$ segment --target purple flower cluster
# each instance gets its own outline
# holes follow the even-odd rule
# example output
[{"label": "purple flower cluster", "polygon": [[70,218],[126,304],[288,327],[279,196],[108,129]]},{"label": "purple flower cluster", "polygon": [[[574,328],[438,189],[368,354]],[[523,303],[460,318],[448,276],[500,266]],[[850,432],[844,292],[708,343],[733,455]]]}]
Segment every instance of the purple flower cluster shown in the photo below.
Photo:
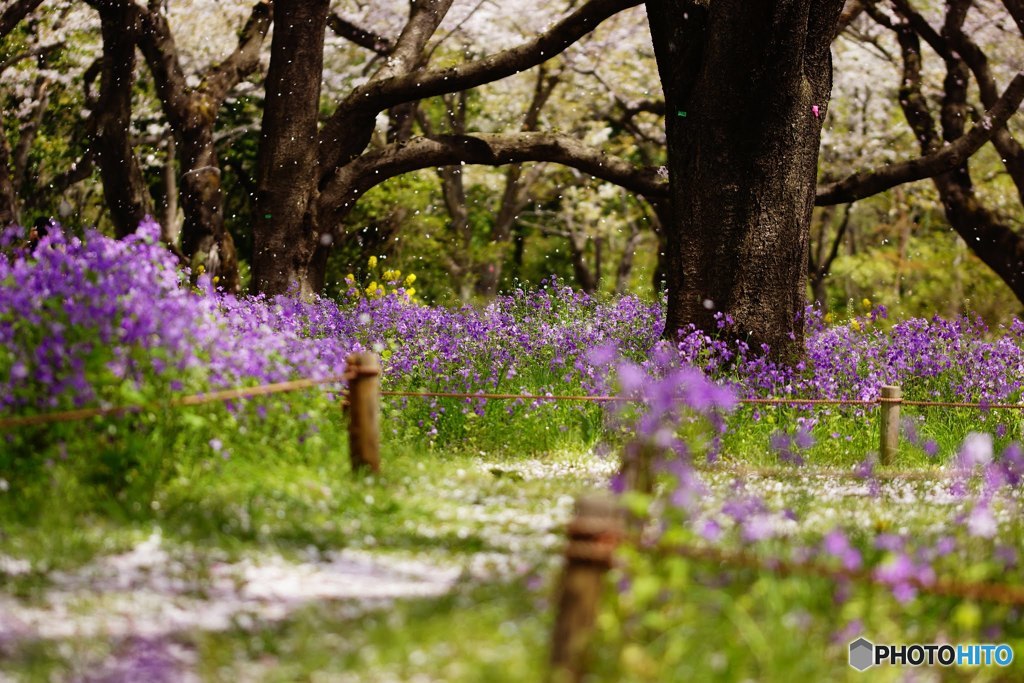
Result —
[{"label": "purple flower cluster", "polygon": [[746,343],[718,339],[693,327],[682,330],[676,348],[681,358],[724,381],[732,382],[743,396],[791,396],[864,400],[877,399],[883,384],[900,384],[907,398],[973,401],[996,401],[1019,400],[1024,383],[1024,323],[1018,320],[994,336],[980,319],[961,318],[951,321],[940,318],[906,320],[886,329],[879,324],[885,313],[881,307],[864,318],[858,318],[845,325],[823,325],[819,310],[809,309],[806,315],[806,359],[792,367],[770,361],[760,349],[750,349]]},{"label": "purple flower cluster", "polygon": [[[357,298],[340,304],[323,299],[235,297],[216,292],[202,277],[198,288],[189,288],[169,253],[159,245],[157,224],[147,221],[134,236],[119,242],[91,232],[83,240],[52,231],[33,252],[10,247],[19,234],[11,228],[0,239],[8,254],[0,263],[0,413],[129,400],[140,387],[158,380],[170,390],[180,391],[339,373],[349,351],[368,348],[381,352],[387,385],[396,388],[465,392],[500,391],[532,394],[604,391],[606,362],[591,352],[601,348],[637,363],[637,370],[652,375],[696,369],[742,396],[765,395],[871,399],[882,383],[901,382],[906,397],[999,400],[1018,400],[1024,371],[1024,323],[1017,322],[994,339],[979,321],[909,320],[882,331],[877,311],[854,325],[825,326],[813,310],[807,314],[807,358],[795,367],[781,366],[741,341],[728,342],[690,327],[674,342],[658,341],[663,319],[662,307],[628,296],[607,303],[548,280],[537,292],[516,291],[481,308],[446,309],[417,305],[400,290],[381,297]],[[451,405],[435,400],[425,419],[433,419]],[[461,409],[484,412],[480,402],[466,402]],[[798,457],[794,448],[779,448],[788,457]],[[728,313],[720,313],[720,323],[729,325]]]},{"label": "purple flower cluster", "polygon": [[211,291],[208,277],[195,289],[189,288],[171,254],[159,242],[159,225],[149,220],[133,235],[119,242],[90,231],[83,240],[54,230],[33,250],[10,247],[20,229],[9,227],[2,238],[10,253],[0,259],[0,413],[133,401],[148,390],[195,391],[247,383],[277,381],[297,376],[323,376],[343,371],[343,359],[354,343],[341,338],[315,338],[310,333],[312,307],[289,300],[238,299]]},{"label": "purple flower cluster", "polygon": [[[600,348],[591,355],[615,368],[621,394],[639,400],[640,410],[635,414],[620,408],[619,416],[628,415],[630,439],[623,451],[623,470],[612,482],[612,490],[621,493],[639,480],[628,475],[637,460],[648,459],[650,469],[668,475],[662,479],[670,509],[659,508],[664,516],[654,533],[667,536],[672,523],[678,523],[672,538],[679,538],[680,528],[703,544],[762,544],[779,537],[788,524],[800,522],[791,509],[773,510],[763,497],[748,490],[743,480],[736,478],[727,497],[714,503],[692,461],[696,444],[708,444],[719,411],[731,409],[737,401],[729,389],[710,381],[706,376],[667,353],[655,352],[643,366],[610,357],[608,351]],[[906,534],[872,533],[872,529],[845,529],[841,524],[825,530],[820,540],[807,546],[805,537],[796,536],[776,551],[802,562],[815,561],[833,563],[846,572],[864,570],[877,583],[887,587],[900,604],[914,600],[920,590],[934,584],[939,573],[959,570],[959,564],[942,561],[965,543],[981,543],[1007,569],[1017,566],[1018,554],[1013,546],[996,543],[1009,521],[1019,516],[1019,486],[1024,476],[1024,449],[1012,443],[997,458],[991,434],[969,433],[952,465],[948,493],[960,502],[956,509],[963,511],[948,519],[949,528],[964,530],[960,537],[921,535],[911,540]],[[775,432],[770,443],[782,460],[802,462],[800,452],[812,446],[811,420],[804,420],[794,433]],[[879,485],[870,456],[854,471],[857,478],[868,480],[870,495],[878,497]],[[846,589],[837,592],[836,600],[845,600]],[[936,515],[950,515],[939,507]],[[985,562],[984,552],[975,559]],[[639,493],[650,493],[649,485]]]}]

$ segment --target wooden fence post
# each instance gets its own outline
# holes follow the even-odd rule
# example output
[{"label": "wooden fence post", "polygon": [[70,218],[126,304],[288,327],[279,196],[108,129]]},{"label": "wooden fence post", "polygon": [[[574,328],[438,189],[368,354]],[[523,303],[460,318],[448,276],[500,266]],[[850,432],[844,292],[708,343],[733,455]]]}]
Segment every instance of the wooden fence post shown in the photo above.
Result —
[{"label": "wooden fence post", "polygon": [[368,467],[375,474],[380,472],[380,442],[379,427],[380,403],[379,360],[375,354],[368,352],[350,354],[347,358],[346,376],[349,381],[348,387],[349,439],[351,465],[354,473]]},{"label": "wooden fence post", "polygon": [[624,453],[620,469],[620,474],[624,481],[625,491],[635,491],[641,493],[650,494],[654,492],[655,476],[653,465],[655,450],[651,445],[643,444],[634,450],[630,450]]},{"label": "wooden fence post", "polygon": [[575,518],[569,523],[565,565],[557,599],[557,611],[552,640],[550,683],[575,683],[582,680],[586,670],[586,655],[593,631],[605,575],[611,565],[613,552],[624,531],[623,515],[616,498],[603,494],[593,494],[577,499]]},{"label": "wooden fence post", "polygon": [[881,465],[890,465],[897,451],[899,442],[901,389],[899,386],[891,385],[881,386],[880,418],[879,422],[880,428],[880,446],[879,461]]}]

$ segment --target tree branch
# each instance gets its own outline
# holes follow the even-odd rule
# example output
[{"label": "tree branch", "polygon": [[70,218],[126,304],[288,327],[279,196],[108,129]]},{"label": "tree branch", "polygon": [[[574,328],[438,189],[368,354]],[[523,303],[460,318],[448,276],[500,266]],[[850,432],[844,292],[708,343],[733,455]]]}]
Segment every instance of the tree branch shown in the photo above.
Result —
[{"label": "tree branch", "polygon": [[940,35],[920,13],[913,9],[908,0],[893,0],[893,4],[897,12],[918,35],[925,40],[928,44],[939,56],[945,60],[953,59],[953,55],[944,37]]},{"label": "tree branch", "polygon": [[391,53],[394,48],[393,43],[385,37],[365,30],[333,12],[328,18],[328,27],[337,35],[348,40],[354,44],[374,52],[379,55],[385,56]]},{"label": "tree branch", "polygon": [[429,97],[470,88],[507,77],[537,65],[559,54],[598,25],[618,12],[640,4],[642,0],[590,0],[576,11],[530,41],[487,57],[442,70],[416,71],[392,77],[374,79],[354,91],[347,101],[362,107],[372,107],[379,111],[404,101]]},{"label": "tree branch", "polygon": [[37,8],[42,2],[42,0],[16,0],[5,9],[0,17],[0,38],[7,36],[17,25],[26,16]]},{"label": "tree branch", "polygon": [[[983,50],[962,30],[962,26],[954,23],[949,27],[948,40],[952,46],[971,70],[977,82],[982,105],[988,108],[994,106],[999,96],[997,84],[990,68],[987,56]],[[1019,197],[1024,201],[1024,150],[1014,137],[1007,126],[1002,126],[993,134],[992,143],[1001,156],[1003,164],[1017,188]]]},{"label": "tree branch", "polygon": [[272,21],[272,5],[267,2],[258,2],[253,8],[239,36],[236,48],[228,57],[209,71],[201,88],[212,98],[214,107],[219,107],[230,91],[240,82],[258,67],[261,49]]},{"label": "tree branch", "polygon": [[1003,126],[1016,111],[1024,98],[1024,72],[1018,72],[997,102],[971,130],[953,142],[933,153],[877,170],[854,174],[840,181],[819,187],[817,191],[816,204],[820,206],[856,201],[879,193],[901,184],[932,177],[951,171],[964,163],[982,146],[991,139],[997,129]]},{"label": "tree branch", "polygon": [[142,27],[138,42],[139,47],[153,76],[158,96],[165,114],[173,127],[179,130],[183,128],[189,117],[189,89],[181,66],[175,41],[165,16],[155,6],[149,9],[140,11]]},{"label": "tree branch", "polygon": [[1011,15],[1018,27],[1022,35],[1024,35],[1024,0],[1003,0],[1003,3]]},{"label": "tree branch", "polygon": [[129,135],[132,110],[132,94],[136,64],[135,49],[140,31],[140,9],[132,2],[88,0],[99,11],[103,44],[100,92],[96,110],[95,131],[92,143],[93,154],[99,166],[106,201],[118,237],[123,237],[134,232],[142,219],[152,212],[152,201]]},{"label": "tree branch", "polygon": [[19,62],[26,59],[44,56],[59,49],[63,45],[58,43],[49,45],[41,46],[15,54],[0,63],[0,75],[7,69]]},{"label": "tree branch", "polygon": [[322,182],[327,182],[336,168],[348,162],[364,150],[372,135],[374,115],[379,112],[401,103],[467,89],[504,78],[542,63],[555,56],[617,12],[640,4],[642,0],[591,0],[548,30],[520,46],[499,52],[488,57],[442,70],[418,71],[392,75],[381,70],[366,84],[355,89],[340,105],[321,130],[320,139],[321,149],[320,164]]},{"label": "tree branch", "polygon": [[49,90],[50,82],[48,78],[42,76],[37,79],[34,90],[33,97],[35,105],[30,117],[21,127],[18,143],[15,149],[13,159],[12,179],[14,187],[16,193],[20,193],[24,185],[28,164],[29,154],[37,133],[44,119],[50,98]]},{"label": "tree branch", "polygon": [[837,36],[853,23],[866,9],[865,5],[868,0],[847,0],[841,14],[834,34]]},{"label": "tree branch", "polygon": [[495,166],[530,161],[548,161],[572,167],[645,196],[664,196],[668,187],[658,176],[656,169],[637,167],[622,159],[609,156],[585,145],[573,137],[558,134],[525,132],[512,134],[485,134],[420,137],[364,154],[337,170],[321,196],[321,204],[326,210],[342,213],[351,207],[357,197],[388,178],[420,169],[465,163]]},{"label": "tree branch", "polygon": [[[409,18],[384,66],[371,77],[370,82],[383,81],[404,77],[420,66],[423,49],[436,30],[454,0],[421,0],[412,4]],[[387,106],[401,103],[396,101]]]}]

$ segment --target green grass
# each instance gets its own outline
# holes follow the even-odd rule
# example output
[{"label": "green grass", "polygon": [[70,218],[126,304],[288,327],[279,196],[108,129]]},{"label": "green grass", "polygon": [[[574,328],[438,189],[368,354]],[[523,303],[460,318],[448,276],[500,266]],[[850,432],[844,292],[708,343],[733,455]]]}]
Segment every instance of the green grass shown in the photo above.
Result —
[{"label": "green grass", "polygon": [[[42,607],[68,580],[146,542],[158,531],[184,606],[210,599],[217,568],[273,557],[287,563],[317,565],[344,550],[455,567],[461,572],[450,595],[365,604],[352,600],[323,600],[293,605],[276,619],[240,611],[223,630],[186,629],[172,633],[159,646],[181,654],[186,666],[208,681],[352,680],[531,681],[544,678],[565,519],[575,494],[604,485],[601,473],[615,467],[588,452],[600,438],[614,455],[623,435],[605,431],[599,411],[558,406],[514,417],[495,403],[480,417],[463,416],[456,401],[445,430],[433,439],[417,431],[415,409],[385,405],[383,471],[379,477],[350,473],[344,424],[337,405],[311,393],[288,400],[254,401],[238,414],[213,406],[64,426],[46,436],[23,432],[20,444],[39,442],[39,452],[29,460],[7,464],[8,490],[0,494],[0,557],[29,563],[29,571],[0,571],[0,598],[23,609]],[[836,604],[832,582],[719,567],[625,551],[620,570],[609,577],[591,663],[594,681],[732,680],[868,680],[846,667],[845,642],[836,637],[856,623],[875,642],[978,642],[1007,640],[1024,658],[1024,633],[1013,610],[945,598],[923,598],[902,606],[884,588],[852,587],[846,600]],[[843,492],[844,473],[878,447],[876,416],[831,410],[761,409],[761,421],[746,407],[730,417],[719,462],[706,470],[709,506],[734,492],[734,467],[779,466],[767,443],[775,429],[795,430],[798,417],[816,415],[815,445],[804,454],[812,470],[783,465],[772,477],[744,476],[743,484],[759,491],[773,507],[790,507],[804,520],[830,509],[832,518],[857,521],[866,534],[900,530],[924,538],[951,518],[932,504]],[[88,634],[0,641],[0,671],[18,681],[79,680],[105,670],[111,657],[125,659],[134,641]],[[936,471],[968,432],[1006,423],[1007,439],[1019,437],[1020,421],[964,411],[928,411],[919,431],[941,443],[937,461],[906,442],[888,473]],[[71,614],[99,613],[115,606],[114,597],[85,583],[67,602]],[[1000,567],[986,559],[992,548],[979,542],[962,569],[973,580],[1001,580]],[[992,680],[1021,673],[1016,668],[938,671],[945,680]],[[869,680],[901,680],[905,670],[874,670]],[[809,539],[827,529],[825,516],[802,531]],[[1002,541],[1022,548],[1020,524]],[[923,482],[899,489],[928,490]],[[253,420],[261,404],[268,414]]]}]

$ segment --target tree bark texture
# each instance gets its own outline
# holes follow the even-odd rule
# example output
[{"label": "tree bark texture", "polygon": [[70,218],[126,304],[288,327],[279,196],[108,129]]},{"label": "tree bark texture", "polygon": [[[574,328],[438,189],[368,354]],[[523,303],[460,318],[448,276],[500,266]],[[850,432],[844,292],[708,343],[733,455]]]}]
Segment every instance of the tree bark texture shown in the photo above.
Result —
[{"label": "tree bark texture", "polygon": [[808,230],[814,201],[820,130],[831,92],[832,68],[829,48],[843,5],[842,0],[775,0],[752,3],[741,0],[650,0],[647,5],[658,65],[666,95],[672,224],[666,226],[668,305],[665,335],[671,337],[688,323],[717,334],[715,312],[729,313],[736,324],[724,332],[757,348],[766,344],[775,358],[790,359],[802,353],[802,323],[798,320],[805,306]]},{"label": "tree bark texture", "polygon": [[10,150],[5,134],[0,130],[0,228],[4,227],[17,221],[17,198],[15,192],[10,170]]},{"label": "tree bark texture", "polygon": [[131,142],[131,99],[136,67],[135,46],[139,30],[139,16],[135,4],[111,1],[93,3],[99,11],[103,44],[100,93],[97,105],[97,117],[93,156],[99,168],[106,202],[118,237],[123,237],[134,232],[143,218],[153,212],[153,205]]},{"label": "tree bark texture", "polygon": [[181,250],[194,269],[201,267],[209,274],[219,278],[219,285],[229,292],[238,290],[237,250],[224,222],[220,164],[215,146],[214,133],[220,108],[233,87],[259,66],[259,52],[271,22],[272,12],[270,3],[257,2],[241,32],[235,50],[226,58],[203,73],[200,87],[192,88],[187,86],[174,38],[166,18],[155,6],[141,13],[143,28],[140,45],[153,76],[164,113],[180,146],[181,158],[180,188],[184,220],[181,231]]},{"label": "tree bark texture", "polygon": [[275,27],[271,49],[271,61],[266,80],[266,99],[263,113],[256,202],[257,213],[254,232],[253,280],[256,291],[278,294],[289,292],[305,296],[315,294],[310,267],[320,238],[316,207],[318,192],[318,117],[324,41],[329,5],[328,0],[279,0],[275,5]]}]

